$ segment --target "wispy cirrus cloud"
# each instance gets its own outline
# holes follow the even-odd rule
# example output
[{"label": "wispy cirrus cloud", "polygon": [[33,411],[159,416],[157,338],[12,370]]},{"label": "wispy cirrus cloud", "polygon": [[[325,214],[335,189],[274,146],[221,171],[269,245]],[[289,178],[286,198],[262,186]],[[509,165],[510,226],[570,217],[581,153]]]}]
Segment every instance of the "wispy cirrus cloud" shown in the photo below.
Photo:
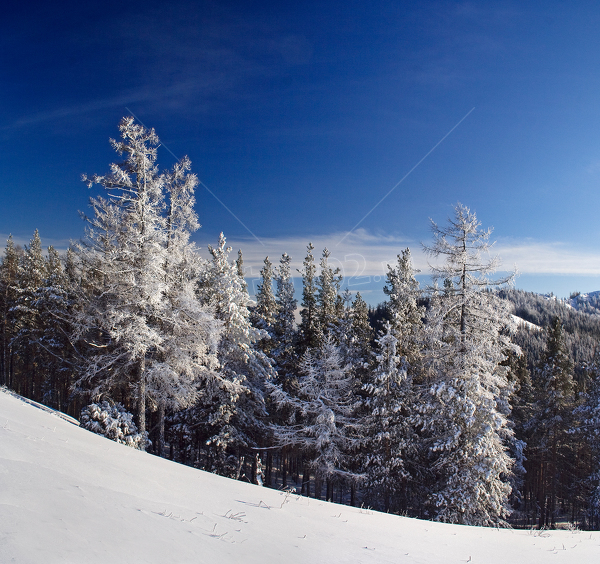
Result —
[{"label": "wispy cirrus cloud", "polygon": [[[311,241],[315,248],[313,252],[318,263],[324,247],[330,251],[329,263],[338,268],[345,279],[358,283],[367,279],[377,282],[385,279],[388,264],[395,264],[399,253],[408,247],[411,251],[414,267],[424,274],[428,274],[430,260],[425,254],[419,241],[398,235],[373,233],[365,229],[357,229],[339,245],[340,233],[319,234],[303,237],[261,238],[262,245],[249,238],[227,240],[234,251],[242,249],[247,278],[258,277],[266,255],[276,265],[284,251],[291,256],[293,268],[300,269],[307,250],[307,244]],[[490,257],[498,255],[501,260],[501,270],[511,271],[515,266],[520,274],[551,275],[600,276],[600,252],[563,243],[528,240],[501,239],[491,248]]]},{"label": "wispy cirrus cloud", "polygon": [[544,242],[529,240],[522,241],[508,240],[500,240],[493,250],[501,257],[504,266],[516,265],[520,273],[528,274],[540,274],[583,275],[600,276],[600,252],[560,242]]}]

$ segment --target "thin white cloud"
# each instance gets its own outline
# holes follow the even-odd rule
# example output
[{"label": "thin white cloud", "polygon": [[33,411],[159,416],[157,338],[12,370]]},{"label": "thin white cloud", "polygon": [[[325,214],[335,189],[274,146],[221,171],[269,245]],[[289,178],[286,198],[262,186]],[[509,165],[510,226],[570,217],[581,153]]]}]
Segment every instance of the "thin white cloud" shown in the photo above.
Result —
[{"label": "thin white cloud", "polygon": [[[373,281],[383,280],[387,272],[387,264],[396,264],[398,255],[406,248],[410,248],[414,267],[426,275],[430,271],[428,259],[423,252],[419,241],[388,234],[376,234],[360,228],[336,247],[340,239],[340,233],[334,233],[300,237],[278,238],[260,238],[264,246],[251,239],[232,239],[227,242],[233,249],[232,256],[242,249],[247,278],[259,277],[264,259],[268,255],[273,264],[277,264],[284,251],[291,256],[293,269],[301,269],[307,245],[311,241],[315,248],[313,253],[318,264],[323,249],[328,248],[331,253],[328,263],[339,268],[344,278],[358,283],[368,277]],[[600,252],[558,242],[546,242],[526,240],[501,239],[492,248],[491,256],[499,255],[501,262],[501,270],[511,271],[515,266],[520,274],[579,275],[600,276]]]},{"label": "thin white cloud", "polygon": [[504,265],[508,267],[516,265],[519,272],[525,274],[542,274],[585,275],[600,276],[600,252],[560,242],[514,241],[499,241],[498,245],[493,248],[501,258]]},{"label": "thin white cloud", "polygon": [[[409,239],[392,235],[377,235],[359,228],[336,247],[344,233],[334,233],[300,237],[276,238],[261,238],[262,245],[251,239],[228,239],[227,243],[233,248],[233,256],[238,249],[242,250],[247,278],[259,277],[266,255],[276,265],[284,252],[292,257],[292,268],[301,270],[303,261],[307,253],[307,246],[309,242],[313,243],[315,260],[318,265],[323,250],[326,248],[330,251],[329,264],[339,269],[345,280],[359,284],[365,281],[366,277],[383,279],[387,271],[387,264],[395,264],[399,253],[408,247],[417,254],[412,258],[417,268],[428,269],[427,264],[421,252],[419,243]],[[206,252],[202,251],[206,257]]]}]

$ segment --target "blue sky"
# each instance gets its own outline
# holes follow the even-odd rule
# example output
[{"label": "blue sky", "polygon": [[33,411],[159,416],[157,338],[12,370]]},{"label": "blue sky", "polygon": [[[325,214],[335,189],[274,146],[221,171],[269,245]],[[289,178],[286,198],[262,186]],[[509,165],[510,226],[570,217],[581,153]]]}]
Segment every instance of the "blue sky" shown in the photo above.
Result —
[{"label": "blue sky", "polygon": [[497,252],[509,269],[515,264],[520,272],[517,287],[565,296],[571,291],[600,290],[600,191],[600,8],[595,2],[334,2],[143,2],[30,3],[5,7],[0,25],[0,237],[12,236],[24,244],[38,227],[43,243],[63,247],[84,233],[78,210],[85,211],[90,193],[80,179],[82,173],[103,173],[116,158],[108,143],[121,117],[131,112],[146,125],[155,128],[163,144],[158,157],[165,168],[186,153],[203,184],[197,192],[197,210],[203,227],[194,238],[201,245],[215,242],[221,230],[234,247],[243,249],[248,278],[256,276],[267,253],[274,262],[286,250],[299,266],[309,240],[319,252],[326,245],[344,274],[373,304],[380,300],[385,267],[404,247],[411,247],[416,265],[428,272],[419,244],[430,241],[429,217],[442,225],[458,201],[475,210],[484,227],[493,226]]}]

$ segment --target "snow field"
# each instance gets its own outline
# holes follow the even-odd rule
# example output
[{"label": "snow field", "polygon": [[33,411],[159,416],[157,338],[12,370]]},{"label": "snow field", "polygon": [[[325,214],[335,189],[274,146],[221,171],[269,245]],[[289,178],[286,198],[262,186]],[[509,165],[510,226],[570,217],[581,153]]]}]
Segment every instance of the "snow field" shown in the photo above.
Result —
[{"label": "snow field", "polygon": [[104,563],[108,562],[215,563],[219,564],[280,562],[293,563],[489,563],[593,563],[600,559],[600,532],[503,530],[442,524],[383,514],[359,508],[337,505],[223,478],[149,455],[93,434],[13,396],[0,391],[0,562],[37,563]]}]

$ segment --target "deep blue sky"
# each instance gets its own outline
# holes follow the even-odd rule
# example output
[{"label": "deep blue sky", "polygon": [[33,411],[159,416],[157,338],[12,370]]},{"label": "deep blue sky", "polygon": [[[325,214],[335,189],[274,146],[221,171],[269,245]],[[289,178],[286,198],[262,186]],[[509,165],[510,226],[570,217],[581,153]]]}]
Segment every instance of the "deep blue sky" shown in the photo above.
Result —
[{"label": "deep blue sky", "polygon": [[[476,211],[484,227],[493,226],[498,252],[510,268],[515,263],[522,274],[516,284],[526,289],[566,295],[572,290],[600,290],[600,190],[600,8],[596,2],[341,2],[145,2],[29,3],[4,7],[0,27],[0,236],[27,242],[37,227],[44,243],[61,247],[84,233],[78,210],[85,211],[90,193],[80,179],[82,173],[104,173],[116,158],[108,143],[122,116],[131,112],[146,125],[154,127],[165,146],[159,150],[160,163],[166,167],[187,153],[199,178],[225,205],[200,186],[197,208],[203,227],[194,238],[202,245],[216,241],[220,230],[245,254],[249,278],[257,274],[261,260],[268,253],[275,262],[284,249],[300,264],[306,243],[312,240],[319,252],[326,244],[347,277],[363,274],[361,289],[373,303],[379,300],[383,264],[409,245],[417,265],[426,270],[419,243],[430,241],[429,218],[443,224],[458,200]],[[457,126],[347,238],[340,240],[460,122]]]}]

